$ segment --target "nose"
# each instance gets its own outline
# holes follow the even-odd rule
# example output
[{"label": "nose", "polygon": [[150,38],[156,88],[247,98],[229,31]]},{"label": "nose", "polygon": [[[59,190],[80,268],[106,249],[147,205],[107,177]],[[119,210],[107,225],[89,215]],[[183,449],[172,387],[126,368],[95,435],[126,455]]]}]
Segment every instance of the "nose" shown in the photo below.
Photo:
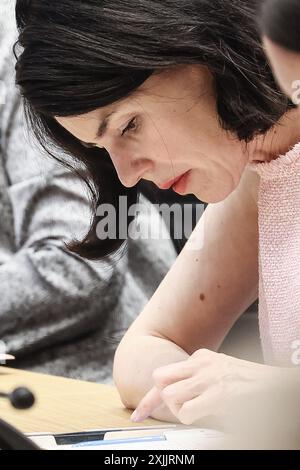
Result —
[{"label": "nose", "polygon": [[153,163],[150,159],[146,158],[134,158],[127,155],[123,155],[118,152],[118,155],[114,154],[110,154],[111,159],[116,170],[119,178],[123,186],[130,188],[135,186],[144,175],[150,171],[153,167]]}]

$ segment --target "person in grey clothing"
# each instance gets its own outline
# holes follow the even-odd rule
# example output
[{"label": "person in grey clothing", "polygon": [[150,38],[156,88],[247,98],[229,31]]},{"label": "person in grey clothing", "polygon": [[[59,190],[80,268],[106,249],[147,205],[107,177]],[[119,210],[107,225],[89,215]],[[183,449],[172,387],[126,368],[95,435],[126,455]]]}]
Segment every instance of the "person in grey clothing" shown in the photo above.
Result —
[{"label": "person in grey clothing", "polygon": [[[122,336],[147,302],[176,258],[176,253],[171,240],[129,240],[127,253],[118,263],[112,258],[99,262],[86,261],[66,249],[66,241],[81,237],[89,228],[84,224],[89,220],[89,202],[83,185],[72,173],[48,159],[26,133],[20,98],[14,83],[14,60],[12,50],[15,30],[13,13],[8,9],[0,18],[0,83],[1,87],[0,118],[0,340],[4,341],[9,352],[16,355],[16,366],[37,371],[102,382],[111,382],[113,354]],[[157,220],[151,221],[144,218],[142,222],[156,224]]]}]

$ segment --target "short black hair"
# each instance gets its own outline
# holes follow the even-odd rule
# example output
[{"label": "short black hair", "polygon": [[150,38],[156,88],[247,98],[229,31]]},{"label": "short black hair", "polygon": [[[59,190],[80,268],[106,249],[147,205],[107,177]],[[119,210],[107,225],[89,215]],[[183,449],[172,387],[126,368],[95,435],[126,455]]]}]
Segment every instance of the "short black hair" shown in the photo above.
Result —
[{"label": "short black hair", "polygon": [[266,0],[263,6],[263,11],[261,23],[262,31],[269,39],[281,46],[296,52],[300,52],[300,0]]},{"label": "short black hair", "polygon": [[[178,65],[202,64],[208,67],[214,78],[218,115],[223,128],[234,133],[239,139],[248,142],[258,135],[264,134],[274,126],[292,105],[277,86],[263,50],[257,18],[262,0],[74,0],[16,0],[16,15],[19,37],[15,46],[16,64],[16,82],[23,96],[26,116],[42,146],[54,157],[65,162],[71,157],[74,169],[83,164],[86,169],[85,179],[91,190],[95,207],[104,202],[118,206],[119,195],[128,195],[128,205],[137,201],[139,187],[127,189],[120,183],[109,155],[104,149],[88,149],[54,120],[54,116],[72,116],[86,113],[113,103],[132,94],[151,75]],[[122,240],[98,240],[96,235],[97,217],[92,222],[90,231],[83,241],[72,245],[73,251],[89,259],[99,259],[122,246]],[[62,149],[67,157],[61,157]]]}]

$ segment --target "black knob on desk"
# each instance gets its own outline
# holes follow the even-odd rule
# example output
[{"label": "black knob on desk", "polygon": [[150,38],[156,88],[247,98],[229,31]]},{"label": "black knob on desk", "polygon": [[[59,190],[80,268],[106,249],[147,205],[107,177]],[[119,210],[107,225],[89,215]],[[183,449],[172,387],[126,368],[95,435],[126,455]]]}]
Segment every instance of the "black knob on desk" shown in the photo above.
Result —
[{"label": "black knob on desk", "polygon": [[[39,450],[39,448],[32,440],[28,438],[23,434],[15,428],[0,418],[0,450]],[[35,398],[31,391],[24,387],[19,387],[14,390],[10,393],[0,392],[0,398],[8,399],[14,408],[22,410],[30,408],[35,403]]]},{"label": "black knob on desk", "polygon": [[17,409],[27,409],[32,407],[35,401],[35,398],[31,391],[24,387],[19,387],[9,394],[9,399],[13,407]]}]

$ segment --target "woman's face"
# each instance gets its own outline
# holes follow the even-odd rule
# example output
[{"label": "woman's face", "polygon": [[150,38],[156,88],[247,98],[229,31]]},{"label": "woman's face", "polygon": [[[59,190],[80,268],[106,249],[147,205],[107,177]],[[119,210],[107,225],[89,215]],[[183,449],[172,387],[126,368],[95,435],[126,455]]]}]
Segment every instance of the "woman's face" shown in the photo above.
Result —
[{"label": "woman's face", "polygon": [[283,91],[288,95],[295,104],[300,105],[300,54],[284,48],[276,44],[266,37],[264,39],[264,45],[276,78]]},{"label": "woman's face", "polygon": [[[107,150],[123,185],[129,187],[133,186],[141,179],[152,181],[163,190],[171,187],[180,194],[192,193],[205,202],[214,203],[225,199],[238,185],[249,159],[245,144],[221,128],[216,109],[216,100],[212,76],[207,69],[201,66],[179,66],[166,72],[153,75],[130,97],[108,106],[83,115],[70,117],[56,117],[57,121],[74,136],[85,144],[103,147]],[[106,131],[97,137],[97,132],[103,119],[112,112]],[[172,183],[179,178],[177,184]]]}]

